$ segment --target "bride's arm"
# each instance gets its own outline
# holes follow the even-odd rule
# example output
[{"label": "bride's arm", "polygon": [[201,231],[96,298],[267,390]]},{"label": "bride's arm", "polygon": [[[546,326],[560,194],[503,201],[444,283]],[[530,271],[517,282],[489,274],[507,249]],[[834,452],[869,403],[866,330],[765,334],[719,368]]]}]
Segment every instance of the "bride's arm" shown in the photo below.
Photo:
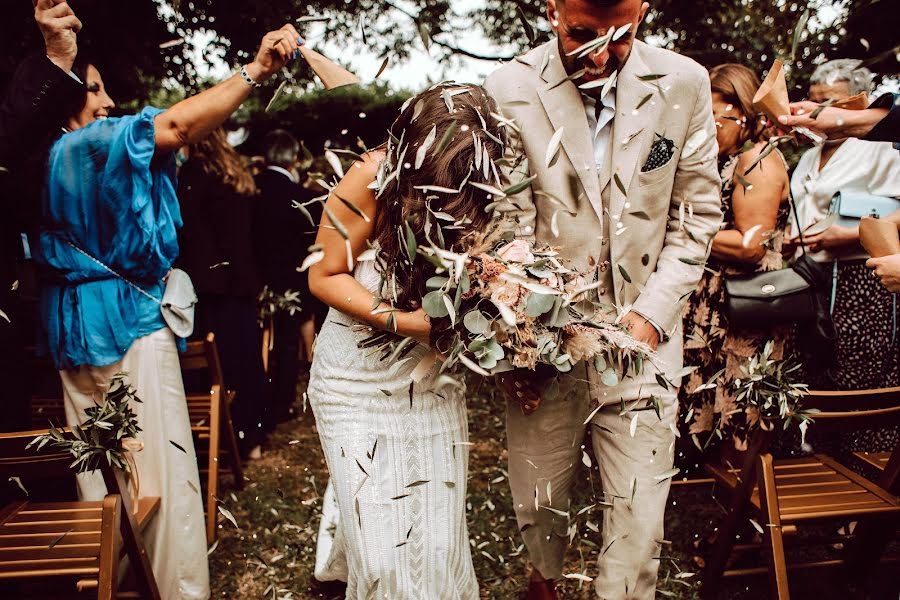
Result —
[{"label": "bride's arm", "polygon": [[[344,238],[332,225],[327,214],[323,214],[316,241],[323,246],[324,258],[309,269],[308,282],[310,291],[324,303],[355,319],[381,329],[387,329],[389,312],[372,313],[374,295],[357,281],[348,267],[347,250]],[[379,154],[367,154],[362,162],[354,163],[333,191],[326,203],[327,210],[345,227],[348,234],[354,265],[356,257],[367,249],[366,241],[373,237],[377,201],[373,190],[367,186],[375,180],[379,161],[383,157]],[[430,333],[430,322],[422,309],[412,312],[394,312],[398,333],[427,344]],[[368,222],[349,209],[337,196],[353,204],[369,217]],[[388,304],[383,303],[379,308],[389,308]]]}]

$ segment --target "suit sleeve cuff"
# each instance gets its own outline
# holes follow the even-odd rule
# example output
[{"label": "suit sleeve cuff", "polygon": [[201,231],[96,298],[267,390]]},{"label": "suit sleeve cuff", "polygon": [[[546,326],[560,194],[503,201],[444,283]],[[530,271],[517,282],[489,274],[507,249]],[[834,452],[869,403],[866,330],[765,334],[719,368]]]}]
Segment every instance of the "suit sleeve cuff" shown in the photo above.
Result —
[{"label": "suit sleeve cuff", "polygon": [[657,332],[661,342],[665,340],[667,337],[663,329],[653,320],[648,317],[644,314],[636,310],[632,309],[631,311],[645,319],[650,325],[652,325]]}]

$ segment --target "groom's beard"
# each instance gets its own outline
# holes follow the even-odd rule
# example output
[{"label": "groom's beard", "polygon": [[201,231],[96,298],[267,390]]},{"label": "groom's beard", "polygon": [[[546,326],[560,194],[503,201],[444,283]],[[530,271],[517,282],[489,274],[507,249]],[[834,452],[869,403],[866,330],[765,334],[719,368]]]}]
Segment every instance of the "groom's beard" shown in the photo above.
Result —
[{"label": "groom's beard", "polygon": [[607,78],[620,69],[627,61],[633,48],[630,48],[628,54],[621,60],[614,54],[611,53],[601,72],[597,66],[586,56],[581,58],[577,58],[573,56],[566,56],[566,53],[562,46],[561,42],[558,43],[558,49],[564,67],[566,71],[570,76],[575,73],[584,69],[589,70],[580,77],[574,80],[575,85],[581,85],[593,81]]}]

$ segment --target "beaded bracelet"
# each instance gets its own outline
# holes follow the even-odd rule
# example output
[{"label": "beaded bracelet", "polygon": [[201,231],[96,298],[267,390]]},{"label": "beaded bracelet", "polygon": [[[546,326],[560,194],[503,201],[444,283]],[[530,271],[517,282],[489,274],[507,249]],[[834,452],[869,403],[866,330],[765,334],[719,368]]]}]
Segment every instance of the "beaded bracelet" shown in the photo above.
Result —
[{"label": "beaded bracelet", "polygon": [[242,65],[239,70],[240,74],[246,83],[256,88],[261,87],[261,84],[256,81],[251,77],[247,73],[244,66]]}]

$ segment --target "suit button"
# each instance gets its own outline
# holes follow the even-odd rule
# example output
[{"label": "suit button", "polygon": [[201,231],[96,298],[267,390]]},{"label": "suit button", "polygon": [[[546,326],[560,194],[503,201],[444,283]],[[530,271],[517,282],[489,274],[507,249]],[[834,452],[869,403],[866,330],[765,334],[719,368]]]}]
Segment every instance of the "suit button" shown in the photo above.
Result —
[{"label": "suit button", "polygon": [[44,81],[42,85],[42,88],[45,89],[49,89],[50,87],[50,82],[48,81]]}]

